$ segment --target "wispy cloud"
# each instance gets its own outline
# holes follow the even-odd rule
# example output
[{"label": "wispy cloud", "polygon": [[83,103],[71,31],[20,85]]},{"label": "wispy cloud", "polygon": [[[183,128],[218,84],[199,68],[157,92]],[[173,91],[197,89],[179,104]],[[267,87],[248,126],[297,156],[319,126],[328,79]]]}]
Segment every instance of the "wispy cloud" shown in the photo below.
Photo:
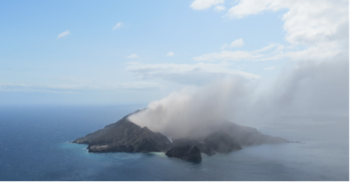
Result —
[{"label": "wispy cloud", "polygon": [[339,55],[345,56],[348,54],[346,48],[348,47],[343,46],[337,42],[330,42],[328,43],[320,43],[316,45],[312,46],[305,47],[301,46],[285,46],[277,44],[270,44],[262,48],[256,50],[250,51],[228,51],[224,50],[220,52],[216,52],[204,54],[193,58],[194,60],[199,61],[253,61],[260,61],[279,60],[283,59],[295,61],[308,61],[312,60],[319,61],[328,60],[335,56]]},{"label": "wispy cloud", "polygon": [[61,33],[57,36],[57,39],[59,39],[67,36],[70,35],[70,31],[68,30],[66,31],[65,31]]},{"label": "wispy cloud", "polygon": [[273,67],[267,67],[263,69],[265,70],[272,70],[276,68],[275,66],[271,66]]},{"label": "wispy cloud", "polygon": [[117,88],[125,90],[138,90],[142,91],[149,90],[157,90],[163,87],[158,83],[150,82],[124,82],[126,83],[121,83],[116,85],[116,89]]},{"label": "wispy cloud", "polygon": [[175,55],[174,52],[171,51],[167,53],[166,56],[170,57]]},{"label": "wispy cloud", "polygon": [[244,43],[243,39],[239,39],[235,40],[230,44],[229,45],[225,44],[220,48],[223,49],[224,49],[228,47],[233,48],[241,47],[245,44]]},{"label": "wispy cloud", "polygon": [[222,11],[226,9],[225,6],[219,5],[217,6],[215,6],[214,10],[218,11]]},{"label": "wispy cloud", "polygon": [[143,79],[159,79],[172,82],[183,84],[202,84],[206,83],[211,80],[224,77],[231,76],[237,76],[252,79],[257,79],[261,76],[250,73],[238,70],[231,69],[227,67],[227,65],[219,63],[213,64],[206,63],[188,64],[149,64],[135,63],[129,63],[125,71],[131,72],[139,76]]},{"label": "wispy cloud", "polygon": [[215,5],[219,4],[224,3],[224,0],[196,0],[189,6],[195,10],[202,10],[207,9]]},{"label": "wispy cloud", "polygon": [[112,30],[116,30],[122,28],[123,26],[122,22],[118,22],[112,29]]},{"label": "wispy cloud", "polygon": [[140,57],[136,54],[132,54],[126,57],[128,59],[135,59]]},{"label": "wispy cloud", "polygon": [[224,60],[228,60],[237,61],[251,58],[254,56],[250,53],[245,51],[223,51],[219,52],[216,52],[202,55],[194,58],[194,60],[199,61],[213,61]]}]

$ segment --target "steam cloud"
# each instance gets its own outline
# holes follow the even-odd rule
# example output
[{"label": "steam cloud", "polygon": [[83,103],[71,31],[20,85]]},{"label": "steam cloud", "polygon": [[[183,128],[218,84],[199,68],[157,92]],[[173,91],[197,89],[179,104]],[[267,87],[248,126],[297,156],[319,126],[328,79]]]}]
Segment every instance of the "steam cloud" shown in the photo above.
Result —
[{"label": "steam cloud", "polygon": [[273,86],[269,90],[262,92],[257,89],[259,85],[257,80],[250,80],[239,77],[227,77],[221,80],[217,80],[203,87],[187,87],[178,92],[171,93],[169,96],[157,101],[151,102],[146,109],[129,117],[132,122],[142,127],[146,126],[153,131],[160,132],[174,139],[190,137],[191,138],[202,137],[214,131],[223,119],[227,119],[237,123],[257,126],[261,125],[264,118],[271,119],[282,118],[283,114],[289,117],[302,117],[305,119],[314,120],[329,115],[348,116],[349,86],[349,65],[346,54],[344,57],[339,57],[335,60],[322,62],[308,62],[300,63],[294,68],[286,71],[278,78]]},{"label": "steam cloud", "polygon": [[247,103],[247,93],[254,89],[255,86],[254,81],[247,82],[242,78],[227,77],[221,80],[218,80],[202,87],[187,87],[178,92],[174,92],[167,97],[157,101],[151,102],[146,109],[136,114],[129,117],[131,121],[140,126],[146,126],[153,131],[160,132],[172,138],[191,137],[193,138],[200,137],[207,135],[211,130],[217,126],[218,122],[226,118],[235,112],[236,108]]}]

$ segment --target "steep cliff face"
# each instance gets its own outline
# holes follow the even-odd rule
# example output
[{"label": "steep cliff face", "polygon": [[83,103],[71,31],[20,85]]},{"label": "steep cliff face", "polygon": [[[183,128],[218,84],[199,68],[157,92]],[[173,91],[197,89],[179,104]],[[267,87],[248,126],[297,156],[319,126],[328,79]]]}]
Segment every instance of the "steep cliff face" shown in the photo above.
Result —
[{"label": "steep cliff face", "polygon": [[83,144],[87,144],[89,152],[160,152],[158,151],[167,152],[168,156],[176,157],[182,159],[192,161],[199,159],[198,155],[196,154],[197,150],[201,153],[212,155],[216,153],[226,153],[241,149],[243,146],[264,144],[265,143],[284,143],[289,142],[282,138],[265,135],[257,131],[255,128],[243,126],[227,121],[220,122],[218,127],[213,129],[215,131],[203,138],[192,139],[184,138],[177,139],[170,141],[167,137],[160,133],[154,132],[145,127],[142,128],[129,120],[127,115],[115,123],[108,125],[104,128],[73,141],[73,143]]}]

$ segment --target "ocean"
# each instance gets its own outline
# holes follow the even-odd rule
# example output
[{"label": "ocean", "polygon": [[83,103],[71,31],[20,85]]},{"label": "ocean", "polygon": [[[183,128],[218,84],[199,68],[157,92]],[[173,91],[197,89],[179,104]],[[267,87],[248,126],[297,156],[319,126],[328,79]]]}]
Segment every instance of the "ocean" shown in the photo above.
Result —
[{"label": "ocean", "polygon": [[196,164],[166,157],[164,153],[88,153],[85,146],[67,142],[97,130],[140,108],[140,106],[128,106],[5,106],[0,107],[0,180],[5,181],[15,180],[20,181],[33,180],[37,181],[46,180],[74,181],[79,180],[88,181],[149,180],[205,180],[254,181],[258,180],[269,181],[301,180],[306,181],[340,180],[349,181],[349,137],[348,122],[342,124],[343,132],[337,133],[335,137],[327,136],[333,128],[326,125],[315,134],[309,135],[305,132],[273,127],[262,128],[261,133],[275,135],[289,139],[298,139],[303,143],[292,143],[276,145],[265,145],[245,147],[241,150],[227,154],[217,154],[209,157],[204,154],[201,164]]}]

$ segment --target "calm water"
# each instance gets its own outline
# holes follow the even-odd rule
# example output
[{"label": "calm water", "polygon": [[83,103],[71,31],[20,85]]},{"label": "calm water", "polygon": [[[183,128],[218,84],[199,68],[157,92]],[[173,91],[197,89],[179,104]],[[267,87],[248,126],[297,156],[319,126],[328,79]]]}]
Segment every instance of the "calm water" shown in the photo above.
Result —
[{"label": "calm water", "polygon": [[[348,129],[346,127],[347,135],[340,135],[341,140],[319,138],[316,134],[311,137],[300,135],[298,139],[303,139],[303,144],[264,145],[251,147],[247,147],[242,150],[225,155],[219,154],[210,157],[203,155],[202,164],[194,164],[175,159],[169,159],[162,153],[139,154],[117,153],[95,154],[86,152],[85,145],[72,144],[67,142],[97,130],[131,112],[141,107],[134,106],[100,106],[97,107],[0,107],[0,180],[136,180],[349,180],[349,154]],[[280,130],[279,136],[288,138],[292,136],[294,132],[284,132]],[[269,134],[276,134],[271,131],[265,130]]]}]

